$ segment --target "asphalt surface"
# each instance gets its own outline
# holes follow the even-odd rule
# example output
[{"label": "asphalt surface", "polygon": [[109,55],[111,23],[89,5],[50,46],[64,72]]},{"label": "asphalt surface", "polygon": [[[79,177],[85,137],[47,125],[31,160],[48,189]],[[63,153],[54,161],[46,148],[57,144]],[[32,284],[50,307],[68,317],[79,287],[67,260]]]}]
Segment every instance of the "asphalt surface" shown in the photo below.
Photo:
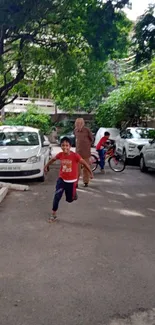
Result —
[{"label": "asphalt surface", "polygon": [[117,174],[107,168],[107,175],[101,175],[98,170],[88,189],[84,189],[81,183],[78,193],[80,198],[72,204],[67,204],[64,199],[60,202],[59,221],[52,224],[47,223],[48,214],[51,210],[52,200],[56,178],[58,173],[58,166],[52,168],[44,184],[30,182],[30,192],[11,192],[0,206],[0,325],[7,325],[134,325],[155,325],[155,259],[155,173],[143,174],[136,168],[128,167],[123,173]]}]

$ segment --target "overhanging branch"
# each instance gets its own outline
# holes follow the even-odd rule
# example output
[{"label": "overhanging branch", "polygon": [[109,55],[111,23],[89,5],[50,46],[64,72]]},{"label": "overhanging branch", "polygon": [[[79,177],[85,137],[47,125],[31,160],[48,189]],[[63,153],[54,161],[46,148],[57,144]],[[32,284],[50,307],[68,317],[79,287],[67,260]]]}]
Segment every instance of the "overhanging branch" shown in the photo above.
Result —
[{"label": "overhanging branch", "polygon": [[6,86],[7,82],[7,75],[13,68],[13,66],[12,66],[9,68],[8,69],[4,74],[4,86]]},{"label": "overhanging branch", "polygon": [[10,90],[24,78],[24,71],[22,69],[21,67],[21,69],[13,80],[12,80],[5,85],[3,85],[0,89],[0,96],[4,97],[8,94],[9,90]]},{"label": "overhanging branch", "polygon": [[18,97],[17,93],[13,98],[6,102],[5,101],[5,105],[6,105],[10,104],[14,102],[14,100],[18,98]]}]

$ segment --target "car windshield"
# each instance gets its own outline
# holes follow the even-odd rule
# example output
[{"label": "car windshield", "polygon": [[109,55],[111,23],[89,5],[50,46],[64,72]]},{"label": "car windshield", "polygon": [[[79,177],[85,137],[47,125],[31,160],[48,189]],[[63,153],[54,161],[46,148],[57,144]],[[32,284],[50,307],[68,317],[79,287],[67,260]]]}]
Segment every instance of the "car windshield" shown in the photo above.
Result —
[{"label": "car windshield", "polygon": [[139,128],[140,129],[136,129],[135,134],[135,138],[140,139],[147,139],[151,138],[151,137],[150,133],[151,129]]},{"label": "car windshield", "polygon": [[30,146],[39,145],[39,140],[38,133],[34,132],[8,132],[2,131],[4,132],[0,132],[0,146]]}]

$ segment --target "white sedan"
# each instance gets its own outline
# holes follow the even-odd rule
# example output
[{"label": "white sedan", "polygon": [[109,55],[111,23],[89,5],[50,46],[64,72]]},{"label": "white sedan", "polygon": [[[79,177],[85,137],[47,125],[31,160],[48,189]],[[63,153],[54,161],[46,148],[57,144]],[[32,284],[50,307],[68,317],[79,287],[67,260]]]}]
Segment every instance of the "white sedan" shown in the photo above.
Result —
[{"label": "white sedan", "polygon": [[40,180],[40,181],[44,181],[44,168],[45,164],[49,161],[50,149],[50,143],[46,137],[41,133],[39,129],[23,126],[0,126],[0,179],[32,179],[36,178]]},{"label": "white sedan", "polygon": [[125,160],[129,160],[137,162],[139,164],[140,157],[140,153],[144,145],[148,144],[150,139],[149,130],[150,132],[151,128],[137,127],[129,127],[125,130],[121,131],[120,135],[116,138],[116,149],[119,153],[124,155]]},{"label": "white sedan", "polygon": [[147,172],[149,168],[154,169],[155,171],[155,139],[154,139],[150,141],[149,142],[149,143],[143,147],[143,148],[140,154],[140,170],[143,172]]}]

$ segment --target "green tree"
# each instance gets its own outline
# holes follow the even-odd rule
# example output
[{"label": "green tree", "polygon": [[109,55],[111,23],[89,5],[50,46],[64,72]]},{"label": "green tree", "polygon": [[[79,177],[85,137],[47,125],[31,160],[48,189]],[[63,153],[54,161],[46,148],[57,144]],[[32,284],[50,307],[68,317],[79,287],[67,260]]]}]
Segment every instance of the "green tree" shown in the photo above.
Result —
[{"label": "green tree", "polygon": [[113,127],[113,126],[120,127],[123,121],[127,125],[132,125],[133,123],[141,118],[152,114],[154,110],[155,104],[155,61],[153,61],[147,68],[140,72],[134,72],[127,75],[123,78],[121,87],[113,91],[107,99],[98,108],[96,117],[97,121],[100,126]]},{"label": "green tree", "polygon": [[[103,3],[99,0],[43,0],[38,0],[34,1],[30,0],[0,0],[0,93],[0,110],[7,103],[7,99],[10,92],[24,77],[31,75],[32,69],[34,73],[38,72],[37,78],[43,78],[43,70],[47,69],[48,73],[52,75],[54,69],[56,70],[58,59],[72,52],[76,49],[86,52],[89,57],[92,56],[98,58],[102,57],[102,51],[104,58],[112,53],[114,48],[117,44],[116,40],[118,33],[118,24],[114,21],[118,19],[118,10],[121,10],[130,0],[118,0],[114,1],[108,0]],[[96,21],[93,21],[93,30],[90,22],[97,17]],[[104,47],[108,48],[105,52]]]},{"label": "green tree", "polygon": [[[83,43],[83,51],[78,47],[74,47],[63,56],[58,59],[55,66],[55,73],[52,78],[50,84],[50,80],[46,82],[48,90],[50,85],[52,90],[52,94],[60,108],[70,111],[71,110],[79,110],[83,109],[91,112],[98,104],[106,92],[108,87],[115,84],[115,81],[111,73],[109,73],[109,68],[107,65],[107,61],[111,58],[121,58],[127,54],[127,50],[129,46],[128,36],[132,26],[132,23],[128,20],[123,12],[115,12],[115,23],[109,31],[111,35],[111,41],[107,47],[107,37],[106,28],[109,23],[107,14],[106,21],[103,22],[103,31],[105,28],[105,33],[101,31],[100,41],[101,43],[98,49],[95,46],[95,42],[93,43],[92,37],[88,39],[89,43],[89,48],[87,43]],[[89,14],[86,21],[90,27],[89,33],[92,34],[91,25],[89,19]],[[102,12],[106,11],[107,7],[103,6]],[[93,31],[93,37],[95,40],[96,31]],[[93,25],[97,29],[98,22]]]},{"label": "green tree", "polygon": [[79,110],[77,111],[84,110],[90,112],[97,107],[98,103],[100,102],[102,97],[105,92],[106,88],[114,81],[113,77],[109,73],[106,67],[106,65],[101,62],[89,61],[91,62],[86,62],[80,63],[79,68],[76,69],[74,73],[70,71],[66,74],[63,69],[58,71],[55,75],[52,80],[52,92],[58,106],[68,111]]},{"label": "green tree", "polygon": [[33,44],[35,44],[35,50],[37,56],[37,51],[40,46],[49,47],[58,52],[64,51],[64,43],[60,37],[59,41],[58,38],[50,35],[46,38],[48,26],[53,27],[53,34],[55,29],[55,25],[59,24],[64,17],[64,12],[67,1],[35,0],[37,1],[7,0],[1,0],[0,3],[0,72],[1,76],[0,81],[0,109],[6,104],[7,100],[6,100],[10,90],[23,79],[30,62],[31,62],[31,49]]},{"label": "green tree", "polygon": [[150,6],[146,12],[140,17],[136,24],[134,29],[133,44],[134,48],[133,48],[136,55],[135,60],[136,65],[138,65],[145,62],[148,62],[154,57],[155,51],[155,4]]}]

